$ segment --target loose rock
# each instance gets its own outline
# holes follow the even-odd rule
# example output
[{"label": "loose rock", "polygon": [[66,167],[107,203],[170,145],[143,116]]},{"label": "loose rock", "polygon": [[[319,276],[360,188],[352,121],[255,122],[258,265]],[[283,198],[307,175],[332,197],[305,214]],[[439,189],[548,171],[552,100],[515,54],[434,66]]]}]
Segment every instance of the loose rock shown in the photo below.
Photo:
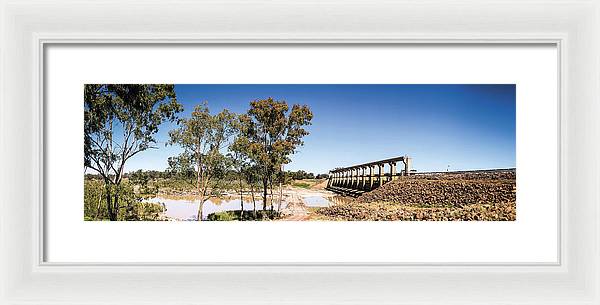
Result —
[{"label": "loose rock", "polygon": [[516,174],[514,170],[500,171],[453,173],[440,173],[402,177],[379,188],[367,193],[347,203],[335,205],[331,207],[318,209],[315,213],[322,219],[337,220],[516,220]]}]

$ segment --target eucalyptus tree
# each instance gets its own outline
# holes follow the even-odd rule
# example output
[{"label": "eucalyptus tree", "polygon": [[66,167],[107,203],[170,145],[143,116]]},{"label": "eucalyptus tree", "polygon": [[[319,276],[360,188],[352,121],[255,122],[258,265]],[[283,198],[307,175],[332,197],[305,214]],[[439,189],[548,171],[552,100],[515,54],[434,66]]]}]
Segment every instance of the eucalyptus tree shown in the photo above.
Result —
[{"label": "eucalyptus tree", "polygon": [[253,205],[253,213],[254,219],[257,219],[256,202],[255,197],[255,193],[254,188],[259,178],[259,173],[258,166],[250,160],[250,161],[247,165],[243,170],[244,179],[245,179],[250,189],[250,192]]},{"label": "eucalyptus tree", "polygon": [[191,114],[190,118],[178,120],[178,128],[174,129],[169,132],[170,139],[166,145],[178,145],[183,149],[183,153],[179,157],[188,156],[194,165],[196,174],[196,187],[199,204],[197,215],[198,221],[202,220],[203,216],[202,212],[204,203],[213,196],[218,196],[222,187],[223,180],[230,165],[230,160],[221,152],[226,148],[229,141],[234,132],[233,123],[235,115],[227,110],[225,110],[215,115],[210,114],[207,103],[205,102],[196,106]]},{"label": "eucalyptus tree", "polygon": [[195,167],[193,157],[189,152],[184,152],[177,156],[173,157],[169,157],[167,161],[168,163],[168,167],[166,171],[169,177],[173,177],[180,180],[190,184],[190,185],[194,185],[194,179],[196,175]]},{"label": "eucalyptus tree", "polygon": [[[243,220],[244,215],[243,194],[243,180],[248,180],[248,171],[251,165],[251,161],[248,148],[249,144],[249,141],[247,137],[247,124],[243,124],[246,118],[245,114],[236,117],[233,122],[233,126],[235,130],[235,137],[229,148],[229,153],[228,155],[232,161],[237,176],[239,189],[240,203],[240,220]],[[254,206],[254,216],[256,216],[256,210]],[[255,207],[255,202],[253,199],[253,203]],[[254,195],[252,191],[252,198]]]},{"label": "eucalyptus tree", "polygon": [[290,157],[298,147],[304,144],[303,137],[310,133],[303,127],[310,125],[313,115],[308,105],[300,105],[294,104],[290,110],[286,101],[278,101],[271,98],[251,101],[248,113],[241,121],[244,126],[244,132],[248,140],[248,151],[249,155],[255,163],[259,172],[263,190],[263,210],[266,210],[268,190],[272,185],[274,176],[281,170],[281,166],[290,162]]},{"label": "eucalyptus tree", "polygon": [[177,101],[173,85],[167,85],[149,84],[145,85],[131,84],[89,84],[84,86],[84,166],[95,171],[102,177],[106,191],[105,197],[109,220],[117,220],[119,213],[119,187],[122,181],[126,162],[136,155],[150,148],[155,148],[156,141],[154,137],[160,125],[166,121],[174,121],[177,115],[183,108]]}]

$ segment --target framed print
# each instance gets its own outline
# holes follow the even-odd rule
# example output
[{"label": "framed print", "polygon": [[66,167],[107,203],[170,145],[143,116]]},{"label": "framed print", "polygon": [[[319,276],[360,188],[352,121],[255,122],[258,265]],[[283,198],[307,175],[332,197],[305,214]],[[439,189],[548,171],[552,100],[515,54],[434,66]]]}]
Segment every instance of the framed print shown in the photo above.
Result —
[{"label": "framed print", "polygon": [[2,3],[2,102],[0,106],[0,208],[0,304],[261,303],[329,303],[598,304],[598,135],[598,13],[600,2],[505,2],[326,2],[319,5],[297,1],[164,3],[58,2],[49,5],[26,1]]}]

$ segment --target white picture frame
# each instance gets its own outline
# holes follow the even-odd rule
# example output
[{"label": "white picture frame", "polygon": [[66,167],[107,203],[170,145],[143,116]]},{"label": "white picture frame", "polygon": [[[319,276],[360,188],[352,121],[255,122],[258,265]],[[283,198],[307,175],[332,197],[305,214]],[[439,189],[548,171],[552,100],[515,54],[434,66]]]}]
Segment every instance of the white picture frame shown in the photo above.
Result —
[{"label": "white picture frame", "polygon": [[[2,2],[1,70],[0,141],[0,304],[99,304],[278,303],[299,304],[318,303],[341,304],[596,304],[600,302],[599,191],[599,138],[600,56],[600,3],[596,1],[463,1],[454,3],[438,0],[421,3],[404,1],[341,1],[309,2],[289,0],[278,2],[258,1],[210,1],[165,3],[160,1],[78,2],[59,0],[48,4],[32,1]],[[49,43],[160,43],[455,43],[555,43],[559,51],[559,145],[560,263],[551,265],[519,264],[283,264],[268,263],[246,264],[48,264],[41,259],[43,235],[43,118],[43,49]]]}]

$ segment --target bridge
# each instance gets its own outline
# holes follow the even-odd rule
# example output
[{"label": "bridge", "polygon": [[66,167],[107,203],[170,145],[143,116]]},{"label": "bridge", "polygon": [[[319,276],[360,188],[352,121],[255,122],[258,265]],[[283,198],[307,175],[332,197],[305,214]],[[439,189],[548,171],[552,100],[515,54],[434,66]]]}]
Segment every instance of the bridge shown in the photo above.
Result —
[{"label": "bridge", "polygon": [[[391,181],[398,179],[398,176],[411,175],[412,158],[405,156],[398,157],[351,166],[343,168],[338,168],[330,171],[328,182],[326,189],[340,194],[352,196],[358,196],[363,193],[370,191]],[[397,162],[402,162],[404,166],[398,173],[397,168]]]}]

